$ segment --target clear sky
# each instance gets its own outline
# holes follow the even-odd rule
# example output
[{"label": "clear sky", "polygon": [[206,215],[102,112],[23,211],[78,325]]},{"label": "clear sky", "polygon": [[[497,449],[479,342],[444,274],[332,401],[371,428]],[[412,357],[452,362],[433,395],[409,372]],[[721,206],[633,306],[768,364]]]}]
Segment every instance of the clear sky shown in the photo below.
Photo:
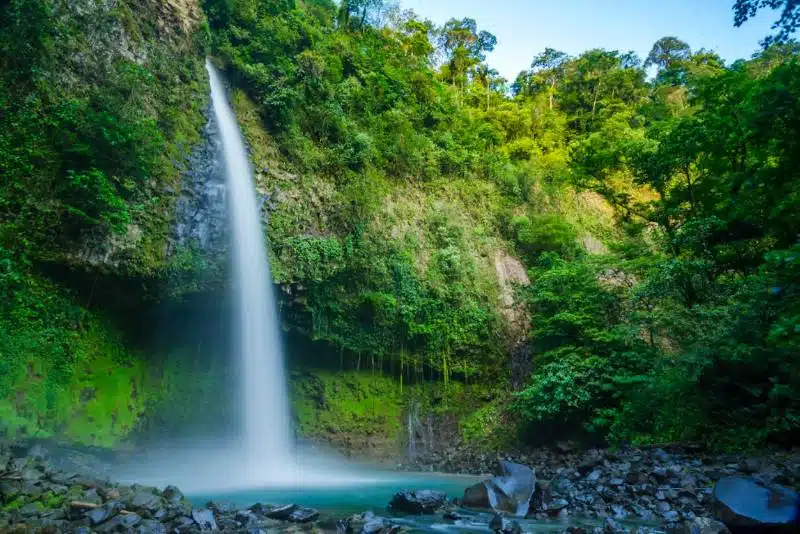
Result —
[{"label": "clear sky", "polygon": [[714,50],[729,63],[740,58],[749,58],[759,47],[759,41],[770,33],[770,26],[778,17],[778,13],[766,10],[737,29],[733,25],[733,0],[400,0],[401,9],[412,9],[419,15],[441,25],[451,18],[470,17],[476,19],[479,30],[491,31],[499,40],[494,52],[488,56],[488,63],[511,82],[521,70],[528,68],[534,56],[548,46],[575,55],[592,48],[602,48],[625,51],[633,50],[644,60],[655,41],[661,37],[673,35],[687,42],[694,49],[704,48]]}]

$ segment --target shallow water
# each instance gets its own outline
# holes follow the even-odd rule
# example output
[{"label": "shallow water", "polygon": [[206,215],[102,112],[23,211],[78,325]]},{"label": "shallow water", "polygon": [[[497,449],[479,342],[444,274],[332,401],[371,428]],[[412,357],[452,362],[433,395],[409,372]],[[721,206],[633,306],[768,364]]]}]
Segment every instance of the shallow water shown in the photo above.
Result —
[{"label": "shallow water", "polygon": [[[202,506],[209,501],[232,504],[239,508],[248,507],[258,502],[272,504],[294,503],[318,509],[320,513],[319,528],[335,532],[334,521],[371,510],[376,516],[391,518],[393,522],[407,526],[413,533],[470,532],[483,533],[490,532],[489,523],[493,516],[491,512],[460,508],[456,509],[462,517],[458,521],[446,520],[440,515],[414,516],[394,515],[386,508],[394,493],[403,489],[432,489],[446,492],[449,498],[462,496],[465,488],[481,480],[480,477],[431,473],[401,473],[376,471],[371,482],[356,484],[333,484],[323,487],[306,486],[275,488],[255,488],[246,490],[215,492],[200,492],[187,495],[196,506]],[[561,532],[569,526],[593,527],[602,525],[601,521],[570,518],[566,520],[530,520],[514,518],[521,526],[524,532]],[[621,522],[630,528],[641,526],[653,527],[653,523],[633,522]]]}]

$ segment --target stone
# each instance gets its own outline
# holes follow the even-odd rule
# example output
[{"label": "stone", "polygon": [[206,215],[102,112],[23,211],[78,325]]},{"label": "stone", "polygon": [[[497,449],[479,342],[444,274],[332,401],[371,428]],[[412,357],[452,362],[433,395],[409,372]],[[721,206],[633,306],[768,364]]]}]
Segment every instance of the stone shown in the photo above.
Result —
[{"label": "stone", "polygon": [[299,507],[293,511],[288,518],[289,521],[299,523],[305,523],[310,522],[316,520],[319,516],[319,511],[309,508]]},{"label": "stone", "polygon": [[752,479],[737,477],[728,477],[719,480],[716,484],[712,496],[714,517],[725,524],[728,528],[734,531],[742,529],[769,529],[776,532],[795,532],[798,527],[800,498],[796,492],[786,487],[775,485],[768,487],[762,486]]},{"label": "stone", "polygon": [[354,530],[352,526],[352,523],[350,519],[341,519],[336,521],[336,534],[353,534]]},{"label": "stone", "polygon": [[536,487],[536,479],[534,471],[529,467],[525,465],[507,461],[500,461],[500,475],[492,478],[485,482],[488,492],[489,503],[493,510],[509,513],[521,517],[525,517],[529,510],[531,498],[533,497]]},{"label": "stone", "polygon": [[151,517],[158,509],[163,508],[163,503],[159,495],[145,490],[139,490],[134,492],[131,499],[128,501],[127,506],[131,510],[139,512],[148,517]]},{"label": "stone", "polygon": [[485,483],[481,482],[465,489],[462,501],[462,505],[466,507],[481,508],[491,508],[488,495],[488,489]]},{"label": "stone", "polygon": [[[291,515],[297,508],[297,504],[289,504],[287,505],[281,505],[273,507],[269,509],[263,509],[263,515],[269,518],[274,519],[283,520],[287,520]],[[252,506],[250,510],[256,511]]]},{"label": "stone", "polygon": [[187,532],[191,532],[192,530],[196,529],[196,523],[193,518],[186,516],[181,516],[172,521],[172,531],[179,534]]},{"label": "stone", "polygon": [[596,469],[592,471],[586,476],[586,480],[590,482],[596,482],[601,478],[602,474],[600,470]]},{"label": "stone", "polygon": [[565,499],[556,499],[546,505],[546,510],[548,514],[552,516],[556,516],[559,512],[569,506],[569,502]]},{"label": "stone", "polygon": [[235,516],[235,520],[245,527],[255,526],[258,521],[258,518],[254,512],[250,510],[241,510],[236,512]]},{"label": "stone", "polygon": [[364,534],[381,534],[388,531],[392,525],[386,520],[382,518],[375,518],[368,521],[362,526],[361,533]]},{"label": "stone", "polygon": [[97,508],[91,509],[84,513],[84,517],[88,519],[91,526],[96,526],[114,517],[122,510],[123,506],[119,501],[110,501]]},{"label": "stone", "polygon": [[618,522],[613,519],[607,516],[604,520],[602,530],[602,534],[627,534],[627,530],[621,526]]},{"label": "stone", "polygon": [[499,513],[495,513],[492,517],[489,523],[489,528],[494,532],[501,531],[503,524],[503,518]]},{"label": "stone", "polygon": [[158,521],[150,519],[145,519],[140,522],[134,531],[138,534],[166,534],[167,530],[165,525]]},{"label": "stone", "polygon": [[199,527],[203,530],[217,530],[217,526],[213,512],[209,509],[193,509],[191,513],[192,518]]},{"label": "stone", "polygon": [[102,534],[116,532],[131,532],[135,526],[141,522],[141,518],[138,514],[132,513],[127,514],[120,514],[105,522],[99,526],[95,527],[95,531]]},{"label": "stone", "polygon": [[94,504],[103,504],[103,499],[98,493],[97,488],[91,488],[84,491],[81,501]]},{"label": "stone", "polygon": [[668,510],[661,514],[663,519],[665,523],[670,524],[674,524],[680,521],[681,518],[679,513],[674,510]]},{"label": "stone", "polygon": [[442,507],[446,504],[446,495],[444,492],[432,490],[405,490],[395,494],[389,504],[389,508],[393,510],[411,514],[432,514]]},{"label": "stone", "polygon": [[447,510],[443,515],[444,520],[455,521],[462,519],[462,516],[455,510]]},{"label": "stone", "polygon": [[178,487],[170,485],[163,490],[162,495],[163,498],[166,499],[167,503],[173,505],[179,505],[184,498],[184,495]]},{"label": "stone", "polygon": [[666,530],[668,534],[730,534],[730,530],[721,522],[707,517],[698,517],[691,521],[685,521]]}]

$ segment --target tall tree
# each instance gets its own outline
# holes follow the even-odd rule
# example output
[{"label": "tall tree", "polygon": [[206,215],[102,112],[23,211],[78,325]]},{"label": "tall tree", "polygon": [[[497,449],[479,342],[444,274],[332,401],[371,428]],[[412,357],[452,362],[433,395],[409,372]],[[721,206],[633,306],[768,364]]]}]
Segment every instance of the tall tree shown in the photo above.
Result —
[{"label": "tall tree", "polygon": [[549,110],[553,109],[556,86],[560,82],[564,75],[564,67],[569,58],[566,53],[547,47],[544,52],[535,57],[531,64],[531,70],[534,75],[544,81],[548,89],[548,94]]},{"label": "tall tree", "polygon": [[445,75],[452,85],[459,87],[461,94],[465,86],[469,69],[486,58],[486,53],[493,51],[497,41],[494,35],[486,31],[478,31],[476,20],[469,18],[459,19],[451,19],[445,24],[440,33],[439,44],[443,50],[447,59]]}]

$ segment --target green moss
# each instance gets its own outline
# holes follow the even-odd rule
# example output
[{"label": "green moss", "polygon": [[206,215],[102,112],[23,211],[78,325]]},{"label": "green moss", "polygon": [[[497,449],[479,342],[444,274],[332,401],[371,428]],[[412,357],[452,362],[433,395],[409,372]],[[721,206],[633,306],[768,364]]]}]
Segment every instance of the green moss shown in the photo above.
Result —
[{"label": "green moss", "polygon": [[16,498],[3,506],[0,510],[6,513],[16,511],[26,504],[26,499],[23,497],[16,497]]}]

